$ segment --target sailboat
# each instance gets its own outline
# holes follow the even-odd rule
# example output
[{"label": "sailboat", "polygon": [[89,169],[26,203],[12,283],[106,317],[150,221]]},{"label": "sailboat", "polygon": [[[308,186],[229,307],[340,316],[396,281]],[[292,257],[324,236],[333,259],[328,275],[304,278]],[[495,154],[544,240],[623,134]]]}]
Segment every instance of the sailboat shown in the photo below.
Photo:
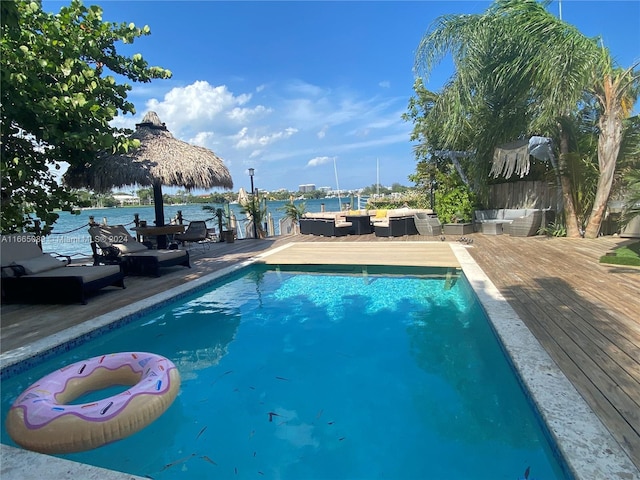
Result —
[{"label": "sailboat", "polygon": [[339,209],[342,210],[342,203],[340,193],[340,189],[338,179],[337,166],[336,162],[336,158],[334,156],[334,169],[336,184],[337,193],[338,197],[339,205]]},{"label": "sailboat", "polygon": [[237,204],[241,205],[246,204],[249,200],[248,195],[246,191],[243,187],[240,187],[238,193],[237,200],[228,203],[233,204]]}]

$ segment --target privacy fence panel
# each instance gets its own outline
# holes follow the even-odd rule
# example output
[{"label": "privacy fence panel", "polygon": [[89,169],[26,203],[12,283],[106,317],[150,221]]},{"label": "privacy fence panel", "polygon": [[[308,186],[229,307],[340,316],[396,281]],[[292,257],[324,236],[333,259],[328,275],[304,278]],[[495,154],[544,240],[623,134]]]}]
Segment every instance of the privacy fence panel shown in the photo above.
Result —
[{"label": "privacy fence panel", "polygon": [[562,199],[555,185],[540,181],[521,181],[491,185],[489,188],[489,208],[530,208],[551,209],[557,211],[562,208]]}]

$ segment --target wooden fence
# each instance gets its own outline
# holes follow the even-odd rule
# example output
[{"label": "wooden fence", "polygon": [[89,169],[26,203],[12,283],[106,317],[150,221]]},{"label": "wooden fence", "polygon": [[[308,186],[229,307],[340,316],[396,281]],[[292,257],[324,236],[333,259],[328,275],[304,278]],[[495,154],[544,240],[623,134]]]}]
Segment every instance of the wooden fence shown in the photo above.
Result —
[{"label": "wooden fence", "polygon": [[556,186],[542,181],[520,181],[491,185],[489,188],[489,208],[532,208],[551,209],[557,211],[562,210],[562,197]]}]

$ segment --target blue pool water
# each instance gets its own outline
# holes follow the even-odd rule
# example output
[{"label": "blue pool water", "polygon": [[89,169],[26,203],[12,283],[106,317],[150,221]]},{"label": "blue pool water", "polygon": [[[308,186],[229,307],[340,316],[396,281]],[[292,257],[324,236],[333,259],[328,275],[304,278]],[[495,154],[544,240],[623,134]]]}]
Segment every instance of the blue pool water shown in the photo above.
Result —
[{"label": "blue pool water", "polygon": [[[151,312],[120,329],[116,329],[2,382],[2,418],[18,394],[39,378],[61,366],[90,357],[118,351],[150,351],[170,358],[181,372],[182,388],[174,404],[152,425],[126,439],[92,451],[61,456],[68,459],[157,479],[261,478],[296,479],[521,479],[529,467],[529,479],[568,479],[464,275],[447,278],[444,270],[404,269],[402,275],[345,268],[340,272],[297,272],[254,265],[192,295]],[[14,445],[2,426],[2,443]]]}]

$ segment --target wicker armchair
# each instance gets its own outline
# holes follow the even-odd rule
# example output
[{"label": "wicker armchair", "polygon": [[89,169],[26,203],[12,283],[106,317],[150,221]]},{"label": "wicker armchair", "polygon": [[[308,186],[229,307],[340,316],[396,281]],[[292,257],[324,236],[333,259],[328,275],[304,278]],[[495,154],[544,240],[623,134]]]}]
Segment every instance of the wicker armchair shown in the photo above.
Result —
[{"label": "wicker armchair", "polygon": [[505,223],[503,226],[504,233],[514,236],[524,237],[536,235],[541,225],[543,214],[542,210],[536,210],[527,215],[515,219],[510,223]]},{"label": "wicker armchair", "polygon": [[429,236],[442,235],[442,226],[438,218],[435,216],[430,215],[426,213],[419,213],[414,213],[414,222],[417,230],[420,235]]}]

